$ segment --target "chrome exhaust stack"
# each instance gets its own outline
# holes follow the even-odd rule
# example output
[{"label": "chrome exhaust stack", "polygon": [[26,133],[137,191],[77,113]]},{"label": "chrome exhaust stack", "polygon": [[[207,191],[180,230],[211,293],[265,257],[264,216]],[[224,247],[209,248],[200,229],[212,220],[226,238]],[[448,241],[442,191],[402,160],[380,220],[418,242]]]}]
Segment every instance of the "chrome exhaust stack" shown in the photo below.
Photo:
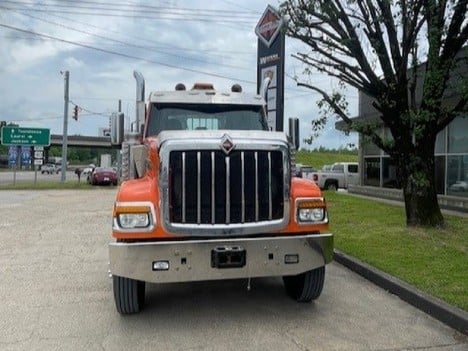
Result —
[{"label": "chrome exhaust stack", "polygon": [[125,133],[124,141],[122,144],[122,159],[121,176],[122,180],[134,179],[142,175],[143,171],[143,166],[139,156],[141,155],[141,142],[143,125],[145,118],[145,81],[143,76],[140,72],[135,70],[133,73],[136,81],[136,106],[135,121],[131,124],[130,131]]},{"label": "chrome exhaust stack", "polygon": [[136,106],[135,131],[132,125],[132,131],[137,133],[141,133],[141,126],[144,121],[145,115],[145,101],[144,103],[145,95],[145,81],[143,76],[140,72],[135,70],[133,73],[136,81]]},{"label": "chrome exhaust stack", "polygon": [[271,79],[268,75],[262,82],[260,89],[260,95],[264,98],[266,103],[268,103],[267,98],[267,96],[268,88],[271,82]]}]

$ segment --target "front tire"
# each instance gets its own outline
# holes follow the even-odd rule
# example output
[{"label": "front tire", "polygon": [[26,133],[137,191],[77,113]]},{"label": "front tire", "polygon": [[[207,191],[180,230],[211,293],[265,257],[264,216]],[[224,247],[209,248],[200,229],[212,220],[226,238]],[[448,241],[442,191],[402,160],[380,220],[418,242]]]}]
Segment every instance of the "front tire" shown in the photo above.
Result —
[{"label": "front tire", "polygon": [[117,276],[113,276],[113,286],[114,298],[116,306],[117,311],[121,314],[131,314],[140,312],[144,304],[145,294],[145,282],[123,277]]},{"label": "front tire", "polygon": [[309,302],[318,298],[321,294],[323,288],[325,275],[325,265],[316,269],[308,271],[304,273],[298,275],[292,276],[284,276],[283,279],[284,284],[287,294],[298,302]]}]

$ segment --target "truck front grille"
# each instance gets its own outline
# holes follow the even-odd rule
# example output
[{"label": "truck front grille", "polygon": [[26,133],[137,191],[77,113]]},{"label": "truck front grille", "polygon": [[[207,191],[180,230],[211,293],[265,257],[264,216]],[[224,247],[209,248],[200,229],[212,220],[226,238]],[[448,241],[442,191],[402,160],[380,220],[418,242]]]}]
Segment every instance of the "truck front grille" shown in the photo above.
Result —
[{"label": "truck front grille", "polygon": [[253,223],[283,219],[284,213],[284,173],[283,153],[279,150],[270,151],[258,150],[234,150],[227,155],[221,150],[172,150],[169,156],[169,221],[174,224],[203,224],[208,225]]}]

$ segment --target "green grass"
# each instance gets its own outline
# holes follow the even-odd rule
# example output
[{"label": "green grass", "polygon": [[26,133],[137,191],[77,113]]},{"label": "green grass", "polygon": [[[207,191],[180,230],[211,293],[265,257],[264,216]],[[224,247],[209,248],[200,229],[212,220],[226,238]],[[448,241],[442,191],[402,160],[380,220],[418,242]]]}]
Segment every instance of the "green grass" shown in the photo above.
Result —
[{"label": "green grass", "polygon": [[357,153],[355,154],[344,153],[334,152],[326,152],[304,151],[298,151],[296,154],[296,162],[301,164],[310,165],[314,167],[318,170],[322,168],[322,166],[328,164],[332,164],[336,162],[358,162],[358,157]]},{"label": "green grass", "polygon": [[335,234],[335,246],[338,250],[357,258],[416,287],[425,292],[460,308],[468,311],[468,219],[451,216],[446,216],[447,227],[443,229],[413,228],[406,227],[404,208],[398,206],[390,205],[341,193],[327,192],[325,194],[329,208],[331,232]]}]

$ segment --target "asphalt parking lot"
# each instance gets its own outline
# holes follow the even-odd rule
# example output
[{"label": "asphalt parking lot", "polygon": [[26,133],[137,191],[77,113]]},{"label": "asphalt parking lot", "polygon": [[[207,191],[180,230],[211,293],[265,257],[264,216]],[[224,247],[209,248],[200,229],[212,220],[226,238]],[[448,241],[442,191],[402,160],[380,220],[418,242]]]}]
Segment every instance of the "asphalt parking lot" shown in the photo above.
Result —
[{"label": "asphalt parking lot", "polygon": [[98,187],[91,190],[0,191],[0,278],[0,350],[279,350],[452,350],[459,351],[468,349],[468,338],[383,290],[335,262],[328,266],[324,291],[318,300],[310,304],[298,304],[286,297],[280,278],[257,279],[253,281],[251,290],[247,291],[247,281],[242,280],[156,285],[148,286],[146,298],[148,305],[140,314],[122,317],[116,312],[113,300],[111,281],[108,276],[108,259],[107,244],[110,239],[111,211],[116,191],[116,187]]}]

